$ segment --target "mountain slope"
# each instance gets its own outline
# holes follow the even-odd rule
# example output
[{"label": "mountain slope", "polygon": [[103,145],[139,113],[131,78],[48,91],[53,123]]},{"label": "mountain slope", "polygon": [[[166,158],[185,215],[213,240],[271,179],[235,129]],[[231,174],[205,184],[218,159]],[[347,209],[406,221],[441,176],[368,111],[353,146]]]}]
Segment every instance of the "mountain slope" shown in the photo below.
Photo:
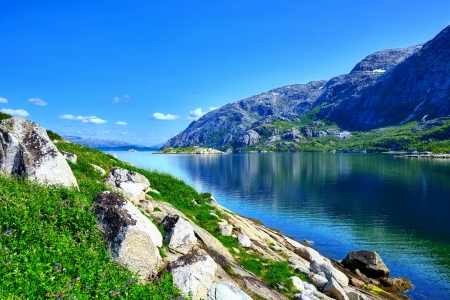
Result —
[{"label": "mountain slope", "polygon": [[405,124],[410,121],[419,120],[427,114],[430,119],[450,115],[450,25],[428,43],[407,48],[383,50],[369,55],[356,65],[349,74],[340,75],[329,80],[315,81],[305,84],[292,85],[279,88],[229,104],[205,115],[197,121],[192,122],[184,131],[167,141],[163,148],[173,147],[202,146],[212,147],[222,150],[232,150],[256,145],[258,149],[283,147],[292,150],[299,150],[298,144],[311,137],[321,137],[327,135],[346,137],[345,130],[369,130],[380,127]]}]

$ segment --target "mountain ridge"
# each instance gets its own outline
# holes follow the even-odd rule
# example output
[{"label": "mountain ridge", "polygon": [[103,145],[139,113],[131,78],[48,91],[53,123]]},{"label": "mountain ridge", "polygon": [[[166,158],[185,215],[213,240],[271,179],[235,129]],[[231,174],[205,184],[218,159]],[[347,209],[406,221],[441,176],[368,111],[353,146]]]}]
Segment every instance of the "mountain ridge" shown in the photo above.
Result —
[{"label": "mountain ridge", "polygon": [[[162,149],[172,147],[206,146],[225,151],[244,149],[256,144],[263,144],[261,148],[291,145],[290,150],[299,150],[298,144],[309,138],[327,135],[336,135],[346,131],[362,130],[366,131],[378,128],[401,125],[411,121],[417,121],[427,114],[430,119],[450,115],[450,26],[440,32],[436,37],[424,44],[403,48],[382,50],[368,55],[362,60],[347,74],[338,75],[328,80],[312,81],[308,83],[284,86],[228,104],[203,116],[198,120],[193,122],[183,131],[166,142]],[[319,126],[313,121],[324,125]]]}]

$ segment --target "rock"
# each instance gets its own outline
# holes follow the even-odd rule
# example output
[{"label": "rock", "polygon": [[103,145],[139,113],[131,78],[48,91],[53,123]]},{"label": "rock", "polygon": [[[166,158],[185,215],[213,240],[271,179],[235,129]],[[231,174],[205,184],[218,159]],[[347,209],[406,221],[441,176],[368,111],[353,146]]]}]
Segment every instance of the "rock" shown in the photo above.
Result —
[{"label": "rock", "polygon": [[220,282],[214,281],[208,293],[208,295],[207,300],[250,300],[253,299],[241,290],[234,286],[228,283],[224,282]]},{"label": "rock", "polygon": [[295,291],[301,291],[305,290],[305,288],[303,282],[300,278],[296,276],[293,276],[289,278],[292,282],[294,292]]},{"label": "rock", "polygon": [[139,206],[146,212],[153,212],[154,209],[152,204],[151,201],[146,200],[139,202]]},{"label": "rock", "polygon": [[376,279],[381,278],[388,277],[390,272],[384,263],[379,255],[375,252],[371,251],[362,250],[360,251],[353,251],[348,254],[346,258],[342,261],[342,265],[347,268],[351,270],[359,269],[361,273],[367,275],[368,277]]},{"label": "rock", "polygon": [[64,157],[67,160],[75,164],[76,164],[77,160],[77,155],[67,152],[63,151],[60,151],[60,152]]},{"label": "rock", "polygon": [[175,250],[181,253],[186,254],[190,252],[197,242],[197,238],[195,237],[194,230],[190,223],[179,217],[179,216],[168,215],[162,220],[162,225],[167,234],[165,242],[170,248]]},{"label": "rock", "polygon": [[98,194],[94,199],[92,209],[99,224],[99,229],[104,232],[105,237],[111,257],[121,263],[126,264],[128,269],[133,272],[138,272],[141,280],[146,281],[150,275],[155,274],[161,261],[161,257],[157,248],[162,246],[162,235],[158,230],[135,206],[119,195],[112,192],[106,191]]},{"label": "rock", "polygon": [[304,282],[304,286],[306,291],[317,291],[317,289],[315,285],[311,283],[307,282]]},{"label": "rock", "polygon": [[187,295],[191,292],[194,300],[203,299],[207,299],[209,289],[211,288],[217,267],[217,266],[213,259],[207,255],[189,254],[184,256],[183,256],[176,260],[169,263],[167,269],[173,274],[173,283],[183,294]]},{"label": "rock", "polygon": [[322,272],[324,273],[328,281],[332,278],[333,278],[342,286],[347,286],[349,282],[348,278],[345,274],[338,270],[333,267],[333,265],[327,262],[321,264],[316,261],[312,261],[310,265],[310,267],[311,271],[317,274],[317,273]]},{"label": "rock", "polygon": [[145,191],[149,188],[150,184],[147,178],[140,174],[135,172],[120,168],[113,168],[110,173],[108,177],[105,178],[105,183],[110,186],[121,191],[126,198],[138,205],[140,200],[145,200]]},{"label": "rock", "polygon": [[248,290],[249,290],[264,299],[275,300],[282,300],[287,299],[286,297],[269,286],[256,277],[255,277],[246,276],[242,277],[244,283]]},{"label": "rock", "polygon": [[234,252],[238,254],[240,253],[240,250],[236,248],[233,247],[232,249],[233,251]]},{"label": "rock", "polygon": [[158,223],[162,223],[163,220],[168,214],[164,212],[158,211],[154,211],[148,214]]},{"label": "rock", "polygon": [[230,224],[221,224],[223,225],[219,225],[218,230],[221,234],[221,235],[226,236],[231,236],[233,228],[234,227]]},{"label": "rock", "polygon": [[306,247],[302,245],[294,250],[294,253],[298,255],[309,262],[316,261],[320,264],[324,264],[325,263],[325,259],[315,250],[309,247]]},{"label": "rock", "polygon": [[106,171],[102,168],[101,167],[94,164],[91,164],[91,165],[94,169],[96,172],[100,173],[101,176],[105,176],[106,175]]},{"label": "rock", "polygon": [[403,292],[413,287],[410,281],[404,278],[384,278],[379,281],[382,287],[382,288],[389,292],[397,293],[399,292]]},{"label": "rock", "polygon": [[364,284],[365,285],[364,281],[358,279],[354,277],[353,276],[350,280],[350,284],[358,288],[363,288]]},{"label": "rock", "polygon": [[318,298],[310,291],[303,291],[303,292],[296,294],[295,294],[293,299],[296,300],[322,300]]},{"label": "rock", "polygon": [[324,277],[317,274],[313,274],[309,279],[311,282],[313,284],[319,289],[321,290],[326,286],[328,282],[327,278]]},{"label": "rock", "polygon": [[248,236],[242,235],[238,235],[238,242],[242,247],[247,248],[251,246],[251,242]]},{"label": "rock", "polygon": [[33,181],[43,184],[71,187],[79,187],[73,174],[71,169],[63,156],[54,145],[49,138],[45,129],[33,122],[20,117],[15,117],[0,121],[0,172],[5,174],[19,177],[24,176]]},{"label": "rock", "polygon": [[333,279],[335,278],[331,278],[331,280],[329,280],[327,284],[323,290],[323,293],[326,295],[339,300],[348,300],[348,298],[345,292],[336,280]]},{"label": "rock", "polygon": [[350,291],[346,293],[346,294],[349,300],[370,300],[369,298],[362,294],[356,291]]}]

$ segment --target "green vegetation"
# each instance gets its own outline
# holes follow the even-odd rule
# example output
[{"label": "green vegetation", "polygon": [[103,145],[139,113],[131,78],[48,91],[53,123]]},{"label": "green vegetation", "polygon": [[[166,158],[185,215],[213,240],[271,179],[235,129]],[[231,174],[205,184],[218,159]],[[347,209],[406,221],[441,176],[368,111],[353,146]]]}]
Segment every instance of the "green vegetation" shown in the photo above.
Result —
[{"label": "green vegetation", "polygon": [[50,130],[47,130],[47,133],[51,141],[56,141],[54,140],[61,141],[64,139],[59,135]]},{"label": "green vegetation", "polygon": [[12,117],[11,115],[0,112],[0,120],[3,120],[8,119]]}]

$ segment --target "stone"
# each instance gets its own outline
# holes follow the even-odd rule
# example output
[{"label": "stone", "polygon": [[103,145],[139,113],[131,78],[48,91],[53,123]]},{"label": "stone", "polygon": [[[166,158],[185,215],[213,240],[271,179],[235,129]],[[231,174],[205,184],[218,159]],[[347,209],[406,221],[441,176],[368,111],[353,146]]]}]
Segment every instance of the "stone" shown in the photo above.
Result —
[{"label": "stone", "polygon": [[320,255],[320,253],[313,249],[312,248],[301,245],[297,248],[293,252],[309,262],[316,261],[320,264],[321,264],[325,263],[325,259]]},{"label": "stone", "polygon": [[146,200],[139,202],[139,206],[146,212],[153,212],[154,210],[154,208],[151,201]]},{"label": "stone", "polygon": [[359,269],[361,273],[362,273],[371,278],[377,279],[382,278],[388,277],[390,273],[389,269],[386,266],[379,255],[373,251],[360,250],[362,251],[353,251],[348,254],[346,258],[342,261],[342,265],[347,268],[351,270]]},{"label": "stone", "polygon": [[349,280],[347,276],[345,274],[338,270],[333,267],[333,265],[327,262],[321,264],[315,260],[310,263],[310,267],[311,271],[317,274],[321,272],[323,272],[328,281],[332,278],[333,278],[342,286],[348,286]]},{"label": "stone", "polygon": [[232,249],[233,251],[234,252],[238,254],[240,253],[240,250],[236,248],[233,247]]},{"label": "stone", "polygon": [[310,291],[303,291],[303,292],[295,294],[293,299],[296,300],[322,300],[318,298]]},{"label": "stone", "polygon": [[384,278],[380,280],[381,287],[386,290],[386,291],[395,293],[402,292],[403,292],[413,287],[410,281],[404,278]]},{"label": "stone", "polygon": [[356,291],[348,291],[346,294],[349,300],[371,300],[368,297]]},{"label": "stone", "polygon": [[113,188],[123,193],[124,197],[135,203],[135,205],[138,205],[140,200],[145,200],[145,191],[149,188],[150,184],[146,177],[138,173],[124,169],[120,168],[113,168],[110,173],[105,179],[105,183]]},{"label": "stone", "polygon": [[194,230],[191,224],[179,216],[168,215],[162,220],[162,225],[167,234],[165,242],[170,248],[179,252],[185,254],[189,253],[193,247],[197,244],[197,238],[195,237]]},{"label": "stone", "polygon": [[164,212],[160,211],[154,211],[148,214],[153,218],[154,222],[155,220],[158,224],[162,223],[163,220],[168,214]]},{"label": "stone", "polygon": [[323,293],[326,295],[339,300],[349,300],[345,292],[336,280],[333,279],[335,278],[331,278],[331,280],[329,280],[327,284],[323,290]]},{"label": "stone", "polygon": [[92,209],[97,220],[99,229],[104,233],[106,243],[112,259],[120,263],[124,263],[131,272],[139,272],[140,279],[144,282],[153,274],[157,273],[161,259],[158,248],[162,246],[162,236],[154,224],[147,218],[131,203],[121,196],[112,192],[106,191],[98,194],[94,199]]},{"label": "stone", "polygon": [[233,228],[234,227],[230,224],[222,224],[218,226],[218,231],[222,234],[220,235],[227,236],[231,236]]},{"label": "stone", "polygon": [[226,282],[218,281],[214,281],[208,293],[208,295],[207,300],[251,300],[252,298],[238,288]]},{"label": "stone", "polygon": [[247,248],[251,246],[251,242],[248,236],[242,235],[238,235],[238,242],[242,247]]},{"label": "stone", "polygon": [[364,281],[358,279],[354,277],[353,276],[350,280],[350,284],[358,288],[363,288],[364,284],[365,285]]},{"label": "stone", "polygon": [[293,289],[295,291],[301,291],[305,290],[305,288],[303,282],[300,278],[296,276],[293,276],[288,279],[292,281]]},{"label": "stone", "polygon": [[75,164],[76,164],[77,160],[77,155],[67,152],[63,151],[60,151],[60,152],[64,157],[67,160]]},{"label": "stone", "polygon": [[317,291],[317,289],[315,285],[311,283],[307,282],[304,282],[304,286],[306,291]]},{"label": "stone", "polygon": [[0,172],[9,175],[16,177],[25,177],[32,181],[43,184],[70,187],[78,187],[77,182],[68,163],[49,138],[45,129],[33,122],[20,117],[12,117],[12,118],[0,121]]},{"label": "stone", "polygon": [[183,256],[176,260],[169,263],[167,269],[172,273],[174,286],[181,290],[181,292],[187,296],[191,292],[194,300],[207,299],[208,293],[212,285],[217,267],[217,266],[213,259],[208,255],[189,254]]},{"label": "stone", "polygon": [[324,277],[317,274],[313,274],[309,279],[311,282],[313,284],[319,289],[321,290],[326,286],[328,282],[327,278]]},{"label": "stone", "polygon": [[102,168],[101,167],[94,164],[91,164],[91,165],[94,169],[96,172],[100,173],[101,176],[105,176],[106,175],[106,171]]}]

